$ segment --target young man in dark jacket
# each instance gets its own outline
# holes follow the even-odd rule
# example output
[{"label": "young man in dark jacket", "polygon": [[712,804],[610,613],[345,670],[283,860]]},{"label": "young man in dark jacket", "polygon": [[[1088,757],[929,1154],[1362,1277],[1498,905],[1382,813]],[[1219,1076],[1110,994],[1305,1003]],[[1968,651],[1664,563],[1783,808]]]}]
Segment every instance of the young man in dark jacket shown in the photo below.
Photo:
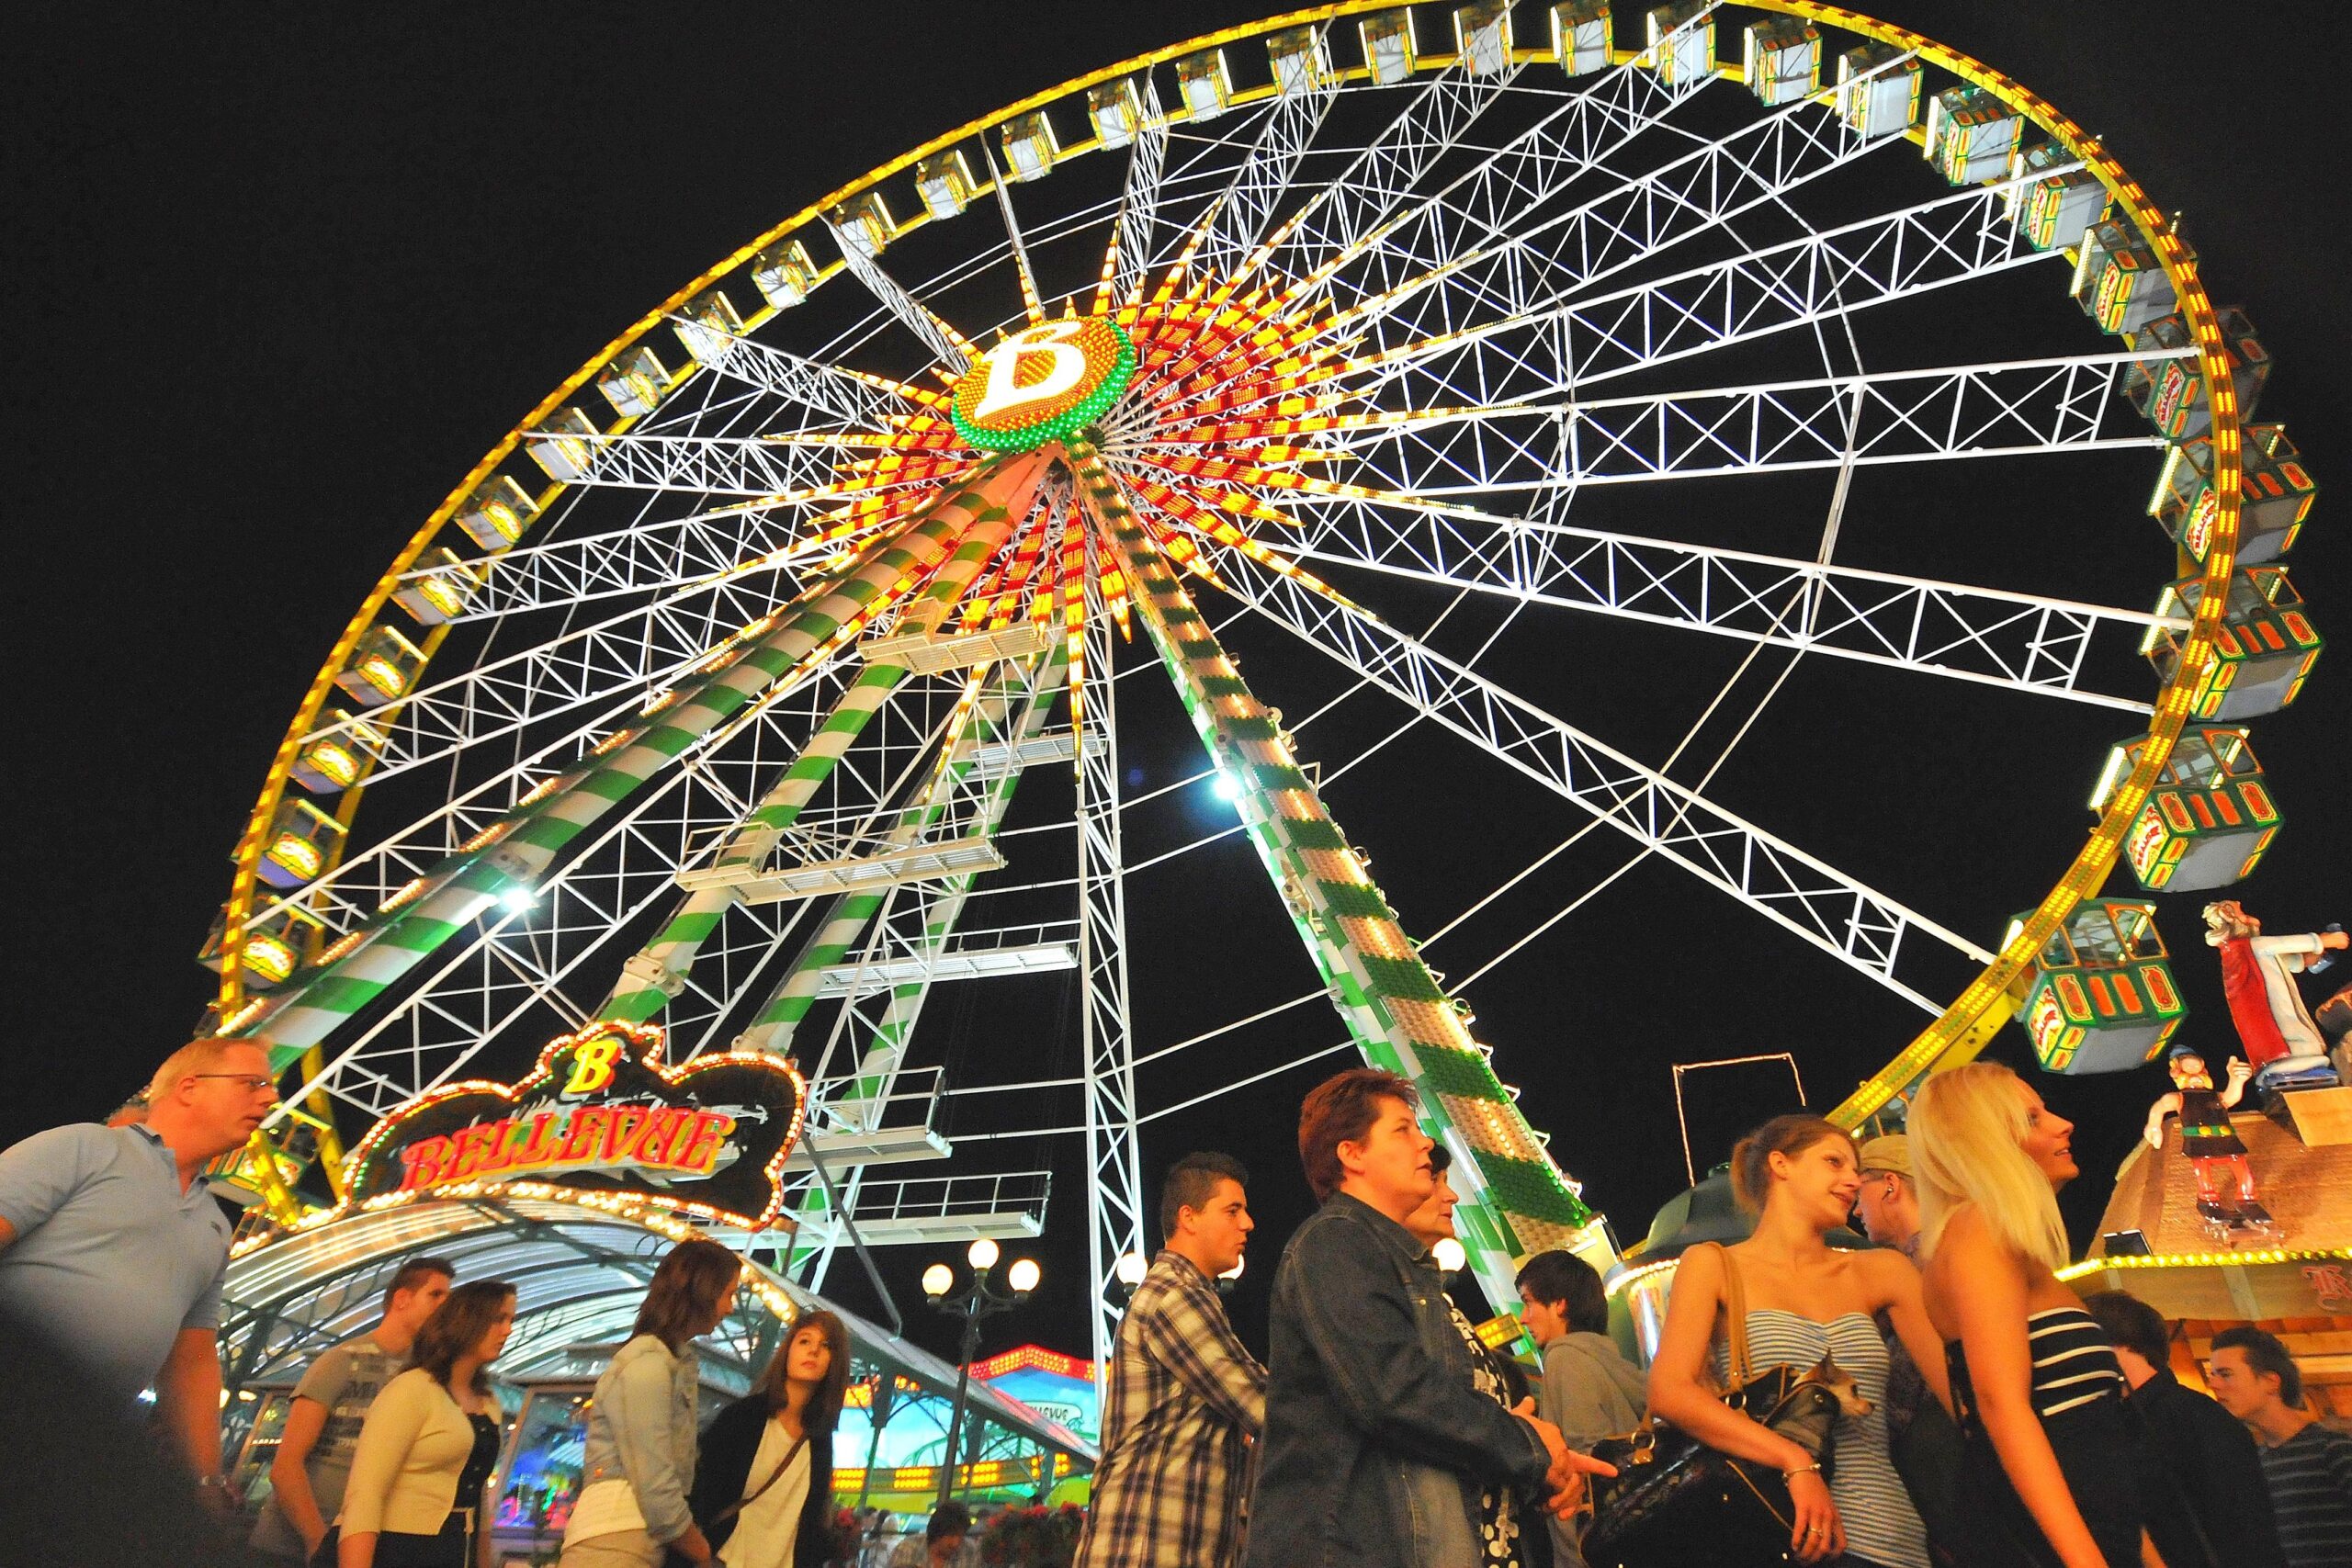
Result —
[{"label": "young man in dark jacket", "polygon": [[1583,1474],[1612,1472],[1566,1447],[1556,1427],[1528,1414],[1512,1414],[1474,1389],[1465,1348],[1452,1323],[1439,1270],[1402,1223],[1432,1190],[1429,1140],[1417,1127],[1417,1092],[1398,1075],[1356,1068],[1318,1085],[1301,1107],[1301,1163],[1322,1206],[1290,1239],[1277,1275],[1272,1315],[1266,1424],[1250,1510],[1247,1568],[1478,1568],[1476,1499],[1481,1485],[1510,1485],[1565,1512],[1581,1497]]},{"label": "young man in dark jacket", "polygon": [[2128,1385],[2127,1408],[2140,1416],[2153,1442],[2150,1456],[2157,1467],[2148,1488],[2156,1495],[2146,1529],[2168,1568],[2286,1568],[2255,1441],[2243,1426],[2211,1397],[2180,1384],[2170,1370],[2167,1325],[2155,1309],[2121,1291],[2089,1294],[2084,1305],[2112,1342]]}]

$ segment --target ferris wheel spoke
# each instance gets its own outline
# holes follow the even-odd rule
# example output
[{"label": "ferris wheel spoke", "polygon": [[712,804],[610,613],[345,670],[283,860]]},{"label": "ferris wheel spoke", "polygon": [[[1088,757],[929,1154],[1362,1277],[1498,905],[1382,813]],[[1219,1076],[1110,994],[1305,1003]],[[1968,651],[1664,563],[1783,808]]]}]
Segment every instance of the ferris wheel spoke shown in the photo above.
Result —
[{"label": "ferris wheel spoke", "polygon": [[[589,839],[575,858],[543,879],[534,891],[537,903],[528,919],[514,913],[484,924],[440,955],[436,967],[322,1074],[321,1084],[335,1092],[346,1070],[385,1061],[403,1062],[410,1069],[394,1101],[451,1077],[477,1052],[538,1006],[555,1005],[576,1025],[592,1015],[586,1007],[565,998],[558,988],[593,957],[613,957],[610,938],[673,894],[681,869],[707,861],[711,847],[701,823],[741,816],[748,809],[743,792],[729,786],[721,760],[729,735],[721,734],[705,754],[689,756],[651,791]],[[703,959],[729,968],[748,953],[753,974],[773,954],[795,923],[772,906],[744,906],[732,910],[729,931],[710,944]],[[718,1019],[715,1008],[707,1013],[688,1009],[672,1020],[680,1056],[690,1054],[694,1025]],[[869,819],[886,815],[901,779],[884,784],[865,808]],[[919,766],[926,746],[903,747],[902,773]],[[764,763],[768,775],[786,770],[794,753],[786,751]],[[749,717],[728,728],[736,733],[752,727]],[[747,984],[729,973],[721,984]]]},{"label": "ferris wheel spoke", "polygon": [[1122,195],[1113,224],[1106,291],[1097,295],[1096,314],[1104,311],[1114,300],[1132,299],[1140,294],[1153,251],[1161,196],[1166,178],[1169,127],[1148,72],[1140,77],[1136,118]]},{"label": "ferris wheel spoke", "polygon": [[871,430],[895,415],[921,412],[932,404],[932,394],[892,379],[800,356],[763,342],[726,333],[696,321],[690,325],[710,347],[701,364],[717,374],[785,400],[790,405],[817,412],[846,430]]},{"label": "ferris wheel spoke", "polygon": [[[2183,617],[1582,527],[1544,518],[1506,514],[1401,491],[1332,494],[1284,491],[1279,516],[1295,530],[1279,546],[1280,557],[1353,566],[1431,584],[1788,647],[2143,714],[2147,701],[2086,690],[2081,684],[2094,637],[2141,639],[2152,627],[2185,626]],[[1150,494],[1164,493],[1159,468],[1125,462],[1114,467]],[[1792,592],[1804,596],[1806,613],[1792,622],[1784,612]],[[1544,498],[1561,512],[1573,491],[1565,487]]]},{"label": "ferris wheel spoke", "polygon": [[[1475,72],[1466,62],[1456,61],[1419,85],[1405,107],[1341,173],[1321,186],[1273,245],[1271,259],[1278,275],[1306,277],[1351,254],[1404,203],[1409,192],[1459,144],[1469,125],[1518,82],[1523,67],[1515,62],[1501,71]],[[1576,123],[1579,118],[1572,107],[1552,117]]]},{"label": "ferris wheel spoke", "polygon": [[888,478],[843,477],[844,455],[868,451],[903,452],[902,445],[883,433],[840,432],[796,437],[693,436],[626,434],[595,437],[592,464],[568,482],[582,486],[678,491],[710,496],[739,496],[787,502],[847,500],[876,492],[957,480],[976,466],[967,452],[944,450],[936,457],[901,457]]},{"label": "ferris wheel spoke", "polygon": [[[457,625],[501,619],[540,609],[566,608],[625,595],[670,592],[699,583],[726,580],[765,568],[800,564],[839,547],[831,542],[811,542],[807,530],[817,506],[752,503],[509,549],[497,557],[460,563],[468,572],[483,573],[480,585],[448,621]],[[447,567],[428,567],[405,573],[396,592],[441,575]]]},{"label": "ferris wheel spoke", "polygon": [[733,579],[691,585],[650,604],[642,605],[415,690],[386,711],[330,721],[305,738],[306,744],[334,737],[366,739],[375,757],[368,778],[380,781],[571,712],[639,693],[640,701],[657,700],[664,686],[685,676],[740,630],[773,610],[778,595],[754,591],[749,581]]},{"label": "ferris wheel spoke", "polygon": [[1474,405],[1567,398],[1613,378],[2058,257],[2064,253],[2037,250],[2021,235],[2004,209],[2006,185],[1973,189],[1761,249],[1660,280],[1519,317],[1497,319],[1358,358],[1340,373],[1352,372],[1351,393],[1396,407]]},{"label": "ferris wheel spoke", "polygon": [[1339,92],[1340,79],[1331,66],[1325,30],[1316,27],[1308,48],[1276,66],[1278,93],[1254,146],[1203,219],[1204,236],[1195,254],[1195,265],[1211,276],[1229,276],[1261,239],[1295,170],[1322,125]]},{"label": "ferris wheel spoke", "polygon": [[1940,1007],[1895,976],[1904,935],[1915,930],[1980,963],[1991,961],[1988,951],[1592,738],[1487,678],[1363,614],[1335,604],[1232,550],[1219,550],[1229,592],[1279,625],[1430,719],[1459,734],[1618,830],[1933,1014]]},{"label": "ferris wheel spoke", "polygon": [[1802,186],[1832,174],[1888,144],[1854,136],[1838,117],[1808,102],[1785,107],[1756,123],[1549,221],[1533,225],[1503,243],[1427,270],[1428,288],[1391,289],[1392,303],[1368,315],[1375,334],[1393,344],[1451,334],[1469,324],[1538,318],[1589,294],[1600,283],[1759,208],[1778,202]]},{"label": "ferris wheel spoke", "polygon": [[[330,937],[339,938],[368,925],[394,902],[415,892],[435,868],[472,840],[496,831],[510,813],[639,716],[634,701],[458,790],[437,809],[351,853],[303,887],[256,901],[252,919],[263,923],[296,905],[322,921]],[[853,654],[838,652],[767,693],[748,722],[759,731],[750,748],[756,754],[795,750],[821,720],[855,660]]]},{"label": "ferris wheel spoke", "polygon": [[858,236],[829,221],[827,226],[838,245],[847,270],[933,354],[928,365],[943,365],[958,371],[972,359],[972,346],[953,328],[919,301],[879,265]]},{"label": "ferris wheel spoke", "polygon": [[[1400,413],[1328,414],[1254,422],[1254,434],[1313,436],[1312,449],[1363,462],[1385,490],[1430,499],[1503,492],[1548,494],[1585,486],[1669,479],[2126,447],[2160,447],[2163,440],[2118,412],[2124,368],[2148,355],[2103,355],[1865,374],[1612,399],[1544,399],[1481,408],[1440,408]],[[1154,445],[1178,447],[1220,442],[1219,426],[1155,433]]]},{"label": "ferris wheel spoke", "polygon": [[[1325,272],[1363,258],[1361,276],[1351,267],[1340,271],[1328,286],[1335,307],[1351,310],[1396,292],[1413,279],[1453,266],[1501,242],[1505,250],[1525,214],[1536,210],[1641,135],[1666,123],[1672,111],[1690,99],[1707,81],[1695,73],[1669,83],[1656,68],[1659,50],[1648,50],[1612,68],[1558,108],[1491,152],[1439,190],[1396,207],[1408,186],[1399,186],[1379,220],[1349,236],[1303,272]],[[1712,7],[1677,28],[1658,48],[1669,48],[1691,29],[1712,25]]]}]

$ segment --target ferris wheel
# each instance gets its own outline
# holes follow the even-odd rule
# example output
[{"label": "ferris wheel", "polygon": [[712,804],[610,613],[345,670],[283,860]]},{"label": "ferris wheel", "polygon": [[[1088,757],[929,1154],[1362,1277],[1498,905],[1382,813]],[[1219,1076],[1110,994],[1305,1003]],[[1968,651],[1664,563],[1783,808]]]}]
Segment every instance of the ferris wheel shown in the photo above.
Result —
[{"label": "ferris wheel", "polygon": [[[489,451],[398,554],[331,650],[266,776],[214,942],[220,1030],[273,1043],[288,1101],[255,1179],[281,1207],[368,1121],[513,1049],[599,1019],[664,1025],[673,1059],[726,1048],[794,1055],[810,1078],[808,1137],[832,1176],[804,1175],[795,1262],[819,1277],[848,1222],[993,1214],[1043,1201],[1042,1177],[975,1164],[933,1125],[945,1071],[921,1028],[935,987],[1075,987],[1077,1073],[975,1065],[987,1091],[1073,1094],[1085,1150],[1098,1354],[1114,1328],[1114,1263],[1145,1243],[1137,1142],[1165,1062],[1301,1001],[1334,1009],[1358,1053],[1414,1080],[1454,1156],[1470,1267],[1507,1301],[1516,1256],[1566,1246],[1606,1266],[1611,1243],[1573,1180],[1576,1153],[1529,1126],[1471,1024],[1474,983],[1518,950],[1501,940],[1442,978],[1409,933],[1444,916],[1392,908],[1363,852],[1437,857],[1496,827],[1451,816],[1448,773],[1384,780],[1430,797],[1414,842],[1360,844],[1335,817],[1386,744],[1325,723],[1344,700],[1447,741],[1455,771],[1498,770],[1537,802],[1502,891],[1583,832],[1609,833],[1918,1020],[1837,1117],[1857,1125],[1987,1042],[2060,959],[2126,974],[2153,950],[2143,905],[2098,901],[2120,856],[2151,889],[2243,875],[2277,822],[2167,825],[2164,799],[2258,782],[2236,721],[2290,702],[2319,648],[2280,565],[2312,488],[2279,432],[2246,423],[2264,362],[2242,318],[2214,310],[2173,226],[2096,141],[2016,82],[1908,31],[1802,0],[1632,11],[1484,4],[1335,6],[1197,39],[1098,72],[938,137],[773,227],[630,325]],[[1777,745],[1750,669],[1758,658],[1890,681],[1926,716],[1962,693],[2060,718],[2099,778],[2098,824],[2070,863],[2018,865],[2008,933],[1939,923],[1930,885],[1883,888],[1709,792],[1733,749]],[[1912,565],[1857,553],[1853,496],[1889,472],[1925,491],[2022,465],[2132,464],[2107,581],[2057,584],[1923,540]],[[1138,1021],[1130,968],[1140,942],[1188,943],[1213,971],[1216,932],[1148,929],[1171,878],[1238,834],[1294,930],[1305,995],[1177,1040]],[[1665,716],[1680,746],[1610,737],[1526,637],[1619,637],[1726,662],[1716,700]],[[2117,1066],[2123,985],[2035,1039],[2052,1067]],[[1149,789],[1121,763],[1180,710],[1147,688],[1166,682],[1191,722],[1197,767]],[[1210,829],[1170,805],[1206,779],[1238,818]]]}]

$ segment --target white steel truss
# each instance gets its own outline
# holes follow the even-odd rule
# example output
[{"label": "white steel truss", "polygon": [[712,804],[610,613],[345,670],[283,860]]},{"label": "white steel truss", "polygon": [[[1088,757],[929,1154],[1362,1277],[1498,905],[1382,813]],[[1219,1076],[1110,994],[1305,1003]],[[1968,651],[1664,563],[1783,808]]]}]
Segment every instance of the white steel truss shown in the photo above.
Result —
[{"label": "white steel truss", "polygon": [[1397,630],[1258,566],[1235,551],[1218,548],[1220,575],[1237,598],[1432,721],[1452,730],[1665,859],[1669,860],[1932,1014],[1942,1007],[1895,976],[1903,936],[1919,931],[1979,962],[1989,962],[1992,953],[1730,812]]},{"label": "white steel truss", "polygon": [[[1114,1295],[1115,1264],[1126,1252],[1146,1256],[1134,1042],[1126,955],[1126,911],[1114,682],[1101,681],[1089,689],[1076,778],[1079,905],[1078,964],[1082,983],[1080,1049],[1084,1066],[1089,1179],[1091,1319],[1098,1394],[1106,1389],[1124,1303]],[[1106,672],[1112,666],[1113,645],[1096,584],[1101,575],[1094,540],[1089,539],[1087,663]]]},{"label": "white steel truss", "polygon": [[828,223],[848,270],[933,354],[932,364],[941,364],[960,368],[970,356],[956,333],[903,288],[842,229]]}]

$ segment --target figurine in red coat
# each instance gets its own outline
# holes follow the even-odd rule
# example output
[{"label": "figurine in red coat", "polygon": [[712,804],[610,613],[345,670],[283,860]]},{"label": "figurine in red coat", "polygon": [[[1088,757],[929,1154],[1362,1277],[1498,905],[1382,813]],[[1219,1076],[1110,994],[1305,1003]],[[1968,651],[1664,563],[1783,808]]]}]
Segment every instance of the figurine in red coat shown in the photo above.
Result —
[{"label": "figurine in red coat", "polygon": [[2320,1085],[2339,1081],[2328,1060],[2326,1043],[2301,998],[2292,977],[2327,950],[2345,948],[2352,939],[2341,931],[2266,938],[2260,924],[2235,901],[2220,901],[2206,907],[2207,942],[2220,951],[2225,993],[2234,1025],[2256,1072],[2256,1087]]}]

